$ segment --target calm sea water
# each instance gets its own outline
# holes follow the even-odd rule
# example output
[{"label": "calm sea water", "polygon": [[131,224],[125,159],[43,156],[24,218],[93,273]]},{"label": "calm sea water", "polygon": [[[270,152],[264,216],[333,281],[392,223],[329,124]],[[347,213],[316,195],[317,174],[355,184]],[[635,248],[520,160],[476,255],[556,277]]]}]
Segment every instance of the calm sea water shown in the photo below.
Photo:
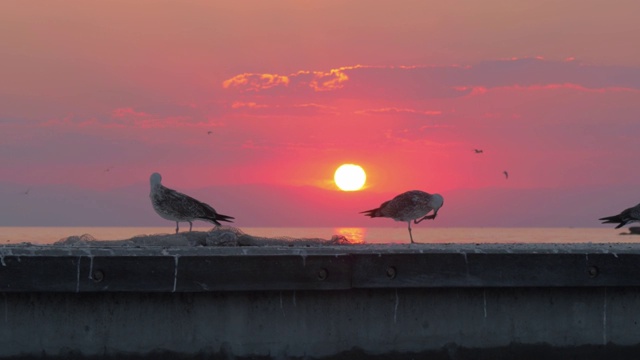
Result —
[{"label": "calm sea water", "polygon": [[[640,242],[640,235],[628,235],[628,229],[598,228],[431,228],[415,226],[413,230],[413,237],[416,242],[433,243],[595,243]],[[173,227],[165,227],[0,227],[0,244],[10,244],[28,242],[35,244],[48,244],[70,236],[88,234],[99,240],[124,240],[137,235],[166,234],[173,232]],[[294,228],[290,227],[268,228],[252,227],[240,229],[247,234],[264,237],[319,238],[328,240],[334,235],[343,235],[354,242],[375,243],[409,243],[409,235],[405,226],[383,228],[351,227]],[[193,231],[209,231],[210,227],[194,227]]]}]

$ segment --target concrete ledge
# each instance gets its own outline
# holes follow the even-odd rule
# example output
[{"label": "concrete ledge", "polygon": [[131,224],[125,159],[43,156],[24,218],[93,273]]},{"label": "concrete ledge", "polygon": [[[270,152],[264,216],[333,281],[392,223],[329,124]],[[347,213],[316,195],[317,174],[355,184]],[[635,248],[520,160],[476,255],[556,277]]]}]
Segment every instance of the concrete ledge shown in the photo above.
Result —
[{"label": "concrete ledge", "polygon": [[335,290],[381,288],[442,287],[558,287],[640,286],[640,244],[539,244],[515,245],[496,244],[470,245],[454,244],[440,245],[375,245],[319,247],[197,247],[92,248],[88,247],[31,246],[0,247],[0,292],[169,292],[299,290]]},{"label": "concrete ledge", "polygon": [[314,247],[213,248],[175,247],[112,248],[104,247],[14,246],[0,248],[0,358],[26,359],[39,358],[142,358],[335,359],[373,358],[496,359],[636,358],[640,347],[640,245],[633,244],[509,245],[448,245],[381,245]]}]

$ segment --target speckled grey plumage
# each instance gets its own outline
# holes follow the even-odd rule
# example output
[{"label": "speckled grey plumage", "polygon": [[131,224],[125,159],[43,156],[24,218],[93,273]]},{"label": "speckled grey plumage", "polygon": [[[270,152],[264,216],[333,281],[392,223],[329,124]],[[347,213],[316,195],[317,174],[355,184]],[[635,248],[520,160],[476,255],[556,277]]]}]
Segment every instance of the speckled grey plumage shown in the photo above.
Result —
[{"label": "speckled grey plumage", "polygon": [[612,216],[600,218],[599,220],[603,221],[603,224],[610,223],[619,223],[615,228],[617,229],[629,223],[640,221],[640,204],[636,205],[636,206],[623,210],[620,214]]},{"label": "speckled grey plumage", "polygon": [[218,214],[214,208],[189,196],[166,187],[161,184],[162,176],[158,173],[153,173],[150,178],[150,184],[151,188],[150,195],[151,202],[156,213],[163,218],[169,220],[176,222],[176,234],[179,230],[179,222],[189,222],[191,232],[192,226],[192,221],[197,220],[209,221],[220,227],[219,221],[224,221],[231,222],[234,217]]},{"label": "speckled grey plumage", "polygon": [[[416,225],[423,220],[428,219],[435,219],[439,210],[443,204],[443,197],[438,194],[430,194],[426,192],[418,190],[411,190],[396,196],[392,199],[383,203],[377,208],[361,212],[367,216],[373,217],[385,217],[393,219],[397,221],[407,221],[411,242],[413,243],[411,224],[412,219]],[[433,214],[428,216],[426,215],[433,210]]]}]

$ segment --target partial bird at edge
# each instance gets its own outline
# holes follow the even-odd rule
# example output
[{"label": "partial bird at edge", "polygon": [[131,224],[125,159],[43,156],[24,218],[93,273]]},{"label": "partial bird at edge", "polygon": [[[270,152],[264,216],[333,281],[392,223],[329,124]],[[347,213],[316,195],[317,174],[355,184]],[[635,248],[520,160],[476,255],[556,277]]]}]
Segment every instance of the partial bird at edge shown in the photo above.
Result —
[{"label": "partial bird at edge", "polygon": [[628,208],[616,215],[604,217],[597,220],[603,221],[602,224],[614,223],[619,224],[614,228],[616,229],[620,228],[627,224],[640,221],[640,204],[633,207]]}]

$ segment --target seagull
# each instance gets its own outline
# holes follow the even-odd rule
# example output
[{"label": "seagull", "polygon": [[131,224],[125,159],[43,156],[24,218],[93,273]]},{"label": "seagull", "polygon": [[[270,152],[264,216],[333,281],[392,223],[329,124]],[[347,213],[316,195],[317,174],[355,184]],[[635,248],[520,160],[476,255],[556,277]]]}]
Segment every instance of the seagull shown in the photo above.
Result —
[{"label": "seagull", "polygon": [[208,131],[207,134],[207,135],[211,135],[212,133],[212,131]]},{"label": "seagull", "polygon": [[480,154],[484,152],[483,151],[482,149],[474,149],[474,151],[476,154]]},{"label": "seagull", "polygon": [[190,225],[189,231],[192,231],[192,220],[200,220],[212,222],[217,226],[221,226],[220,221],[233,222],[234,217],[219,214],[209,205],[199,201],[191,197],[166,187],[161,184],[162,176],[158,173],[153,173],[150,177],[150,198],[154,209],[162,218],[176,222],[176,234],[179,230],[179,222],[188,222]]},{"label": "seagull", "polygon": [[24,195],[28,195],[31,190],[31,187],[30,187],[25,191],[23,193]]},{"label": "seagull", "polygon": [[[415,243],[412,237],[411,220],[413,220],[416,225],[423,220],[428,219],[432,220],[436,218],[438,211],[443,205],[444,200],[442,196],[438,194],[431,194],[418,190],[413,190],[402,193],[390,200],[383,203],[377,208],[361,212],[361,213],[371,217],[385,217],[394,219],[396,221],[406,221],[408,224],[408,230],[410,235],[411,243]],[[426,216],[430,211],[434,211],[432,215]]]},{"label": "seagull", "polygon": [[111,166],[109,167],[104,170],[104,172],[109,172],[112,168],[113,170],[114,166]]},{"label": "seagull", "polygon": [[507,170],[503,171],[504,176],[505,174],[505,179],[508,179],[509,177],[509,175],[507,171],[505,171]]},{"label": "seagull", "polygon": [[640,204],[636,205],[636,206],[623,210],[620,214],[612,216],[600,218],[599,220],[603,221],[603,224],[610,223],[618,223],[618,225],[614,228],[617,229],[629,223],[640,221]]}]

